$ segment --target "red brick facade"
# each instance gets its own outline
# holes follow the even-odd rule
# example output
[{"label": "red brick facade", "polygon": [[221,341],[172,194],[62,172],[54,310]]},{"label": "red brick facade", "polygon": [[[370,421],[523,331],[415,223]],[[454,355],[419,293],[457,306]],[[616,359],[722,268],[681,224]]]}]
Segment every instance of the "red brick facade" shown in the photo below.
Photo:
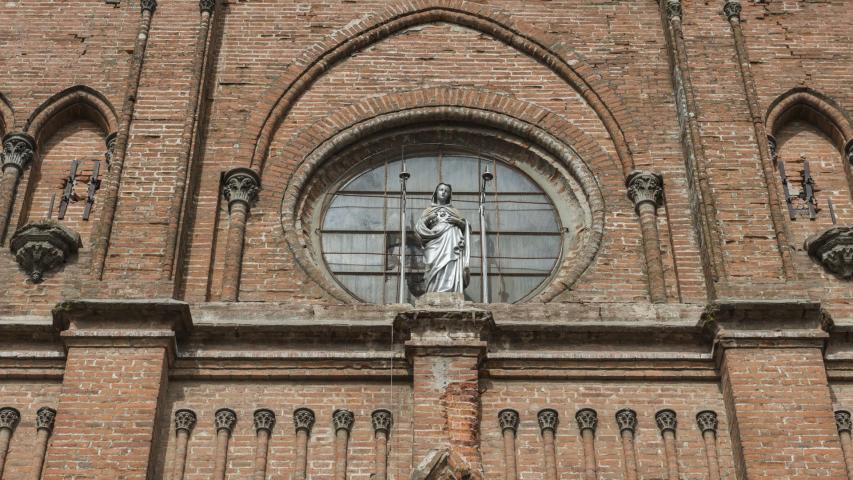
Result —
[{"label": "red brick facade", "polygon": [[[314,1],[162,0],[13,0],[0,3],[0,134],[3,138],[0,216],[0,477],[5,480],[112,479],[547,479],[853,479],[853,342],[853,47],[848,0],[393,0]],[[326,267],[315,227],[331,189],[358,167],[353,154],[426,131],[523,154],[507,160],[539,182],[560,208],[577,216],[579,229],[542,286],[521,304],[473,304],[452,296],[427,296],[411,304],[365,305],[339,286]],[[779,166],[787,173],[788,196],[800,194],[807,161],[814,198],[792,198],[792,218]],[[72,160],[79,166],[67,189]],[[91,180],[98,161],[100,185]]]}]

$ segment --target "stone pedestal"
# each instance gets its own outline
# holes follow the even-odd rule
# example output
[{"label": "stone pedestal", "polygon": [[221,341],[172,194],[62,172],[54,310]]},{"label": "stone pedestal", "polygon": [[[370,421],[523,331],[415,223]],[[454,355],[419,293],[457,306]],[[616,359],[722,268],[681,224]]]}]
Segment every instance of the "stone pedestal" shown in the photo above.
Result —
[{"label": "stone pedestal", "polygon": [[468,474],[471,479],[482,478],[482,463],[479,450],[479,435],[481,410],[479,388],[479,368],[487,347],[480,334],[493,325],[491,314],[486,311],[467,307],[461,294],[431,294],[421,296],[413,310],[401,314],[397,319],[397,329],[408,332],[409,338],[405,345],[408,358],[413,368],[414,433],[413,464],[417,466],[412,478],[433,478],[429,472],[445,469],[445,463],[436,459],[454,459],[452,471],[461,478]]}]

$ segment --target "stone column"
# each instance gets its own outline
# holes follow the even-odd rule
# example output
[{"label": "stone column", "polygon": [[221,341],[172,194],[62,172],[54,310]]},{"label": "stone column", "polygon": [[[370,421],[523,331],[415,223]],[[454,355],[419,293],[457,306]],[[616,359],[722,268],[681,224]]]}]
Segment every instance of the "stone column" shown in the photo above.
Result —
[{"label": "stone column", "polygon": [[225,264],[223,274],[221,300],[231,302],[237,301],[239,289],[239,281],[243,250],[243,242],[247,218],[251,205],[257,196],[261,180],[255,172],[247,168],[236,168],[224,174],[223,195],[228,204],[229,212],[229,223],[225,253]]},{"label": "stone column", "polygon": [[848,480],[853,480],[853,440],[851,440],[851,430],[853,430],[853,422],[851,422],[851,416],[850,411],[842,410],[835,411],[836,426],[839,435],[847,469]]},{"label": "stone column", "polygon": [[153,446],[160,432],[156,431],[158,416],[167,387],[169,362],[174,358],[177,338],[187,333],[191,327],[188,304],[173,300],[76,300],[60,303],[53,311],[55,326],[59,329],[67,350],[62,389],[58,400],[56,424],[48,450],[44,480],[64,480],[68,478],[146,480],[153,475],[151,464]]},{"label": "stone column", "polygon": [[235,424],[237,420],[237,415],[233,410],[226,408],[221,408],[215,412],[214,420],[216,432],[216,446],[214,454],[214,467],[213,480],[224,480],[227,466],[227,462],[228,444]]},{"label": "stone column", "polygon": [[519,416],[518,412],[512,409],[504,409],[499,412],[498,419],[502,432],[504,448],[505,468],[504,480],[517,480],[518,477],[516,459],[516,451],[515,438],[519,423]]},{"label": "stone column", "polygon": [[40,480],[42,476],[42,471],[46,453],[48,440],[53,429],[56,414],[56,410],[48,407],[41,407],[37,412],[36,425],[37,433],[33,459],[33,468],[31,475],[31,480]]},{"label": "stone column", "polygon": [[254,476],[255,480],[265,480],[269,440],[276,421],[274,412],[268,409],[259,409],[254,412],[253,416],[257,439]]},{"label": "stone column", "polygon": [[17,409],[10,407],[0,408],[0,478],[2,478],[9,446],[12,435],[20,420],[20,414]]},{"label": "stone column", "polygon": [[763,140],[768,137],[765,125],[765,114],[759,103],[759,98],[751,70],[749,57],[740,23],[741,4],[737,1],[727,0],[724,6],[724,13],[730,24],[733,33],[735,50],[738,60],[739,72],[752,123],[760,158],[764,182],[768,195],[768,204],[770,217],[781,259],[783,272],[786,278],[792,279],[796,277],[791,248],[788,239],[787,225],[782,212],[782,196],[777,185],[777,175],[770,147],[768,143]]},{"label": "stone column", "polygon": [[0,177],[0,243],[3,243],[11,216],[18,184],[23,171],[34,160],[35,140],[25,133],[12,133],[3,137],[2,166],[2,177]]},{"label": "stone column", "polygon": [[721,480],[718,456],[716,444],[717,428],[718,425],[717,414],[709,410],[698,412],[696,417],[697,425],[702,433],[705,449],[709,473],[708,480]]},{"label": "stone column", "polygon": [[[470,475],[474,478],[482,478],[482,463],[479,447],[479,431],[481,411],[479,385],[479,366],[487,345],[481,339],[481,332],[493,323],[489,313],[466,306],[461,294],[443,293],[427,293],[418,299],[414,310],[401,315],[395,328],[396,332],[409,332],[410,338],[406,343],[406,353],[413,367],[414,435],[413,464],[421,466],[427,458],[437,458],[435,449],[447,452],[440,458],[451,459],[458,476]],[[430,471],[435,472],[441,465],[431,464]]]},{"label": "stone column", "polygon": [[637,417],[636,412],[630,409],[622,409],[616,412],[616,420],[619,427],[622,444],[625,475],[625,480],[637,480],[638,474],[636,455],[635,451],[634,436],[637,426]]},{"label": "stone column", "polygon": [[[739,478],[754,480],[774,480],[805,475],[809,478],[846,478],[846,466],[833,414],[832,401],[823,358],[824,343],[828,335],[824,329],[826,319],[819,305],[808,301],[727,301],[711,305],[704,317],[706,327],[715,339],[714,351],[721,379]],[[805,375],[809,381],[790,381]]]},{"label": "stone column", "polygon": [[557,480],[556,452],[555,441],[555,432],[559,422],[559,416],[557,411],[552,409],[544,409],[538,412],[537,418],[543,440],[544,450],[545,480]]},{"label": "stone column", "polygon": [[675,433],[677,425],[677,418],[675,411],[669,409],[665,409],[657,412],[655,416],[655,420],[663,438],[665,449],[665,454],[668,476],[669,480],[679,480],[679,470],[675,440]]},{"label": "stone column", "polygon": [[307,477],[307,454],[308,438],[315,421],[315,415],[312,410],[305,408],[299,408],[294,411],[293,419],[296,432],[296,462],[294,480],[305,480]]},{"label": "stone column", "polygon": [[373,426],[375,434],[375,460],[373,480],[387,480],[387,444],[393,421],[392,413],[388,410],[380,409],[373,412],[371,416]]},{"label": "stone column", "polygon": [[650,297],[653,303],[666,303],[666,298],[665,282],[657,222],[657,209],[663,197],[663,179],[659,174],[643,171],[634,171],[628,177],[626,183],[629,197],[635,206],[635,210],[640,220],[645,255]]},{"label": "stone column", "polygon": [[335,461],[334,480],[346,480],[347,462],[347,454],[349,437],[354,421],[354,416],[351,411],[342,409],[334,410],[332,418],[335,432],[335,451],[334,455]]},{"label": "stone column", "polygon": [[193,429],[197,422],[197,416],[192,410],[184,409],[179,409],[174,413],[174,418],[176,433],[176,446],[172,479],[175,480],[183,480],[186,463],[189,437]]},{"label": "stone column", "polygon": [[589,408],[580,409],[576,414],[576,420],[581,433],[584,452],[584,480],[597,480],[597,463],[594,442],[595,433],[597,426],[597,412]]}]

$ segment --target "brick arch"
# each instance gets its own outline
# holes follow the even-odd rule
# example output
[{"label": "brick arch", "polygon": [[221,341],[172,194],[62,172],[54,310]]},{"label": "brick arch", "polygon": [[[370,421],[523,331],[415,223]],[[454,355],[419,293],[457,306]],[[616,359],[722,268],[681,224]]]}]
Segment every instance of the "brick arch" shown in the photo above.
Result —
[{"label": "brick arch", "polygon": [[72,119],[81,118],[91,120],[103,130],[105,136],[117,131],[117,117],[113,108],[105,96],[93,89],[83,85],[78,85],[67,89],[51,97],[39,106],[29,117],[23,131],[36,139],[37,144],[47,138],[60,127],[63,122]]},{"label": "brick arch", "polygon": [[[354,300],[323,273],[307,247],[311,243],[303,230],[302,215],[307,203],[303,192],[331,157],[359,141],[388,129],[434,122],[457,122],[486,127],[512,134],[541,148],[562,161],[561,165],[581,187],[590,210],[589,233],[577,257],[565,260],[550,284],[534,300],[548,302],[574,285],[592,263],[602,244],[606,201],[617,202],[625,199],[613,192],[622,192],[624,181],[620,163],[611,157],[598,143],[561,117],[537,106],[497,93],[478,90],[433,87],[424,89],[371,98],[338,111],[295,134],[280,152],[283,158],[298,159],[287,179],[261,178],[266,192],[282,195],[281,221],[287,243],[297,262],[310,279],[337,300],[349,303]],[[601,189],[601,183],[606,183],[609,188]]]},{"label": "brick arch", "polygon": [[365,17],[330,35],[323,41],[309,48],[287,68],[259,100],[247,123],[240,145],[245,146],[252,145],[251,158],[242,160],[258,173],[262,172],[273,135],[291,109],[319,78],[341,60],[406,28],[430,23],[443,22],[464,26],[488,35],[522,52],[549,68],[582,96],[602,122],[613,142],[626,177],[634,167],[633,156],[624,132],[625,125],[633,125],[623,101],[595,71],[593,67],[556,39],[536,28],[479,4],[464,0],[424,0],[426,1],[397,3],[389,6],[379,13]]},{"label": "brick arch", "polygon": [[807,87],[798,87],[790,90],[779,97],[772,103],[768,109],[766,124],[768,133],[774,137],[786,124],[793,120],[801,119],[815,126],[829,137],[840,152],[844,152],[846,147],[853,139],[853,122],[844,109],[828,96]]},{"label": "brick arch", "polygon": [[7,133],[14,125],[14,111],[7,97],[0,91],[0,135]]}]

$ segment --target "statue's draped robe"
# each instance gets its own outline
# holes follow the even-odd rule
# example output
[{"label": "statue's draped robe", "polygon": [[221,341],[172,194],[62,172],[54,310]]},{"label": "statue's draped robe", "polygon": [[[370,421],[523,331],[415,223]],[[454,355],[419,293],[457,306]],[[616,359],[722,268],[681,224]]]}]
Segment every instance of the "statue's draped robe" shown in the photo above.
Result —
[{"label": "statue's draped robe", "polygon": [[[426,268],[424,283],[427,292],[464,292],[464,269],[468,267],[470,258],[469,229],[466,221],[464,231],[448,220],[454,218],[465,221],[458,211],[449,204],[434,204],[425,210],[415,226],[415,232],[420,239],[424,249],[424,261]],[[437,214],[438,218],[432,228],[427,226],[426,219],[433,213]]]}]

